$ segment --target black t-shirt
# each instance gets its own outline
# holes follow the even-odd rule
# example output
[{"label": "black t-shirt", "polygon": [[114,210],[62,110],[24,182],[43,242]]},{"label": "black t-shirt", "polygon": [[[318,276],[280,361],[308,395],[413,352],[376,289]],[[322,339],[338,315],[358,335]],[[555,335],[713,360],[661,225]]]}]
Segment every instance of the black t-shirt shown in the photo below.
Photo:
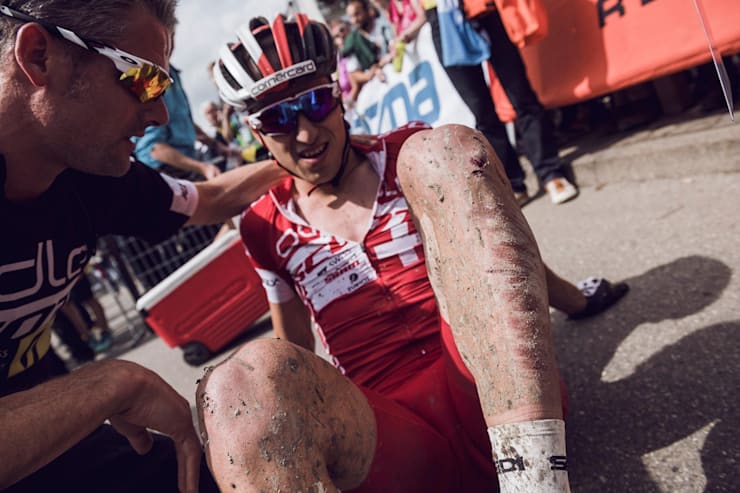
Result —
[{"label": "black t-shirt", "polygon": [[72,170],[65,170],[44,194],[30,203],[11,203],[4,196],[6,170],[4,161],[0,155],[0,396],[13,386],[14,377],[35,382],[45,379],[44,371],[32,368],[49,349],[51,324],[57,309],[66,302],[69,292],[93,254],[98,237],[107,234],[139,236],[151,241],[158,241],[171,235],[186,221],[197,200],[193,185],[168,178],[136,161],[126,175],[118,178],[91,175]]}]

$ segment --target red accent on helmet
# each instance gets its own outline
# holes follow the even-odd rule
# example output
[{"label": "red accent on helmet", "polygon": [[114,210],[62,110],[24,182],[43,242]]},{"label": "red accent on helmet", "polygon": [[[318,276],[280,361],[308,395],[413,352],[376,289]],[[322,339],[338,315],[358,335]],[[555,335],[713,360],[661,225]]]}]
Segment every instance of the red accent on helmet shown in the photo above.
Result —
[{"label": "red accent on helmet", "polygon": [[305,28],[308,24],[310,20],[307,15],[306,15],[302,13],[296,13],[295,18],[296,22],[299,28],[299,31],[302,37],[304,34]]},{"label": "red accent on helmet", "polygon": [[273,23],[272,32],[276,47],[277,52],[281,65],[281,69],[289,67],[293,65],[293,61],[288,43],[284,20],[283,16],[277,16]]},{"label": "red accent on helmet", "polygon": [[[324,24],[311,20],[304,14],[298,13],[291,19],[287,19],[280,13],[271,24],[263,17],[256,17],[250,20],[247,29],[238,30],[241,42],[230,44],[222,54],[214,68],[214,75],[223,100],[231,105],[249,112],[254,111],[259,107],[259,103],[267,94],[284,89],[289,81],[303,76],[332,76],[336,70],[336,51],[330,31]],[[297,68],[291,72],[291,67]]]}]

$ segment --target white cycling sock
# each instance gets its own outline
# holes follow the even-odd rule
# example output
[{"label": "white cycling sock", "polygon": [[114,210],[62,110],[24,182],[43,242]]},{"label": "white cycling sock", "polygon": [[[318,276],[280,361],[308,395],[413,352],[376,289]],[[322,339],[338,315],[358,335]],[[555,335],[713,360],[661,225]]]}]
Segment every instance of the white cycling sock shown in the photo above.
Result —
[{"label": "white cycling sock", "polygon": [[497,471],[500,489],[500,493],[570,493],[567,471],[567,465],[564,421],[555,419],[533,421],[500,425],[487,429],[492,444],[493,456]]}]

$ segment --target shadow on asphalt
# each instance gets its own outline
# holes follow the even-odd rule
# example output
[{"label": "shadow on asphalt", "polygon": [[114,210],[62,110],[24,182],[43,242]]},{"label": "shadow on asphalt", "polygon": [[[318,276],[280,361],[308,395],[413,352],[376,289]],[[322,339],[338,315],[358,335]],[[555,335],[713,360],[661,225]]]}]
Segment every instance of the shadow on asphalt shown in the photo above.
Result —
[{"label": "shadow on asphalt", "polygon": [[673,473],[684,478],[702,467],[707,479],[706,492],[736,491],[737,459],[740,455],[740,445],[736,433],[740,426],[740,415],[737,410],[740,360],[740,320],[733,320],[697,329],[689,335],[666,347],[636,367],[632,374],[613,382],[602,382],[602,374],[622,342],[641,324],[677,320],[700,312],[718,299],[730,281],[731,269],[723,263],[709,257],[689,256],[657,267],[628,280],[632,291],[613,310],[588,321],[574,322],[557,313],[553,319],[554,334],[560,365],[570,393],[570,414],[568,418],[568,452],[573,465],[570,472],[572,484],[580,491],[609,491],[656,492],[660,491],[643,464],[642,456],[675,443],[714,423],[701,451],[701,464],[687,463],[673,467]]}]

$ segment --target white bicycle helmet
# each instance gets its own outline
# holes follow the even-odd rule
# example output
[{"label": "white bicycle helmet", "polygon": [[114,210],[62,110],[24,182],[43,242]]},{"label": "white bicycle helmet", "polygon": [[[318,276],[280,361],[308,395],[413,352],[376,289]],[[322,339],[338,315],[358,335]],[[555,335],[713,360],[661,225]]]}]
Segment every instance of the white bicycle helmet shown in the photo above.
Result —
[{"label": "white bicycle helmet", "polygon": [[219,57],[213,69],[214,77],[222,99],[228,104],[241,111],[252,113],[261,107],[260,101],[272,91],[284,89],[290,80],[313,75],[332,76],[336,69],[337,60],[335,48],[330,31],[324,24],[311,20],[304,14],[299,13],[289,20],[281,14],[277,15],[271,26],[265,17],[256,17],[237,29],[238,41],[221,47]]}]

